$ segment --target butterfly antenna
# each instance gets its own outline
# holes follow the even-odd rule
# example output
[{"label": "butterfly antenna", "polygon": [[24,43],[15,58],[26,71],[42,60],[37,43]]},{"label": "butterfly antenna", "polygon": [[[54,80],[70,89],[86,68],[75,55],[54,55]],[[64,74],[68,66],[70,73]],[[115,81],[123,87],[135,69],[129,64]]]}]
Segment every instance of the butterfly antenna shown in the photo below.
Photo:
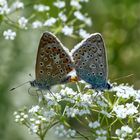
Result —
[{"label": "butterfly antenna", "polygon": [[19,87],[20,87],[30,82],[31,81],[27,81],[27,82],[21,84],[16,87],[10,89],[9,91],[12,91]]},{"label": "butterfly antenna", "polygon": [[134,76],[134,74],[129,74],[129,75],[118,78],[114,79],[114,81],[117,81],[121,79],[128,78],[132,76]]}]

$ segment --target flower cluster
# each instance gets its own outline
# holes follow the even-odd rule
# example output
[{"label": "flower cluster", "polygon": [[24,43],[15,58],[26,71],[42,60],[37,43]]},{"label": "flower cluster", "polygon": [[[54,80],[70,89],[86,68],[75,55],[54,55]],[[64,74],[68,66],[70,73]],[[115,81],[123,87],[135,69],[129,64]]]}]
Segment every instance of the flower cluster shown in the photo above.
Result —
[{"label": "flower cluster", "polygon": [[[16,12],[17,10],[21,12],[22,14],[26,10],[26,6],[23,2],[19,1],[17,1],[13,2],[10,6],[7,1],[8,0],[0,0],[0,14],[3,18],[2,22],[6,22],[7,25],[8,23],[8,28],[10,27],[11,29],[9,30],[13,30],[11,27],[13,26],[14,27],[22,29],[30,29],[30,28],[34,29],[47,27],[47,30],[51,31],[55,33],[62,33],[67,36],[73,36],[77,35],[83,38],[84,38],[89,35],[85,29],[85,27],[90,26],[92,25],[92,21],[88,14],[83,14],[82,6],[86,4],[89,0],[71,0],[69,3],[69,8],[66,7],[67,3],[66,1],[62,0],[54,0],[47,4],[37,3],[39,4],[29,3],[29,5],[32,10],[31,12],[30,10],[30,15],[25,15],[19,14],[21,15],[16,15],[14,19],[12,15],[17,14]],[[10,36],[12,37],[6,37],[8,36],[4,35],[5,39],[9,39],[13,40],[12,35]],[[58,13],[54,14],[52,14],[54,9],[58,10]]]},{"label": "flower cluster", "polygon": [[[140,126],[136,124],[140,124],[139,104],[136,100],[137,94],[140,90],[135,90],[127,85],[114,85],[111,91],[100,92],[96,92],[92,89],[84,90],[85,83],[80,83],[79,87],[77,84],[77,90],[74,90],[71,88],[63,86],[60,86],[58,92],[54,94],[55,93],[46,93],[45,90],[43,94],[38,94],[39,100],[39,104],[29,109],[25,109],[21,111],[14,113],[16,122],[26,126],[31,134],[36,134],[40,137],[45,136],[48,131],[53,127],[55,132],[56,136],[61,137],[73,138],[78,137],[82,137],[88,139],[88,137],[97,140],[105,140],[113,138],[120,139],[124,139],[132,137],[136,140],[139,135]],[[125,97],[119,96],[122,92],[121,88],[126,94],[128,93],[130,95],[130,91],[135,94],[135,95]],[[75,126],[78,125],[86,130],[89,134],[83,134],[83,132]],[[117,126],[115,130],[114,128],[117,122],[121,128],[119,130]],[[129,126],[133,125],[130,123],[133,122],[135,126],[133,129]],[[127,121],[127,125],[124,125],[126,122],[125,118],[132,121]],[[74,121],[74,126],[70,120]]]},{"label": "flower cluster", "polygon": [[120,140],[124,140],[124,138],[128,137],[128,134],[129,136],[132,132],[132,128],[130,128],[127,124],[126,126],[122,126],[121,129],[117,129],[116,132],[115,132],[118,137],[122,139]]},{"label": "flower cluster", "polygon": [[74,137],[76,135],[76,131],[71,129],[68,129],[66,130],[64,125],[60,125],[56,127],[55,130],[55,135],[57,135],[59,137],[68,137],[66,138]]}]

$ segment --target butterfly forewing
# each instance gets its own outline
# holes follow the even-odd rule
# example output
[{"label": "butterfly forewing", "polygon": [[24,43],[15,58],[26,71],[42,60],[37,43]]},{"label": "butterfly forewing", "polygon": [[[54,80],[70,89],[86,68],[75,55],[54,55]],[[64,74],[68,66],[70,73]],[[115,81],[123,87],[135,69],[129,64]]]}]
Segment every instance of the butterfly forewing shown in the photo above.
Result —
[{"label": "butterfly forewing", "polygon": [[74,61],[76,72],[78,76],[79,77],[87,82],[92,85],[93,88],[101,89],[103,88],[107,88],[105,87],[107,83],[106,81],[107,79],[107,70],[106,55],[104,42],[102,38],[101,34],[97,33],[94,34],[92,34],[87,38],[80,43],[72,50],[72,54]]},{"label": "butterfly forewing", "polygon": [[63,82],[65,78],[66,78],[68,73],[73,69],[71,57],[69,56],[68,51],[57,38],[53,34],[49,32],[45,32],[42,36],[40,40],[40,41],[37,54],[36,67],[36,81],[39,83],[45,84],[49,87],[56,84],[61,84],[62,80]]}]

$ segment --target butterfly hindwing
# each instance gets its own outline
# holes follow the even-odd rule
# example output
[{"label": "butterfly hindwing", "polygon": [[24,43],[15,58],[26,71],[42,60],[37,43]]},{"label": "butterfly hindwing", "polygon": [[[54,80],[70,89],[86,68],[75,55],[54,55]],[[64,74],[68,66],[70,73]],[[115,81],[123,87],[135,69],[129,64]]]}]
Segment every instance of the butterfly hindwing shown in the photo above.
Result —
[{"label": "butterfly hindwing", "polygon": [[82,79],[88,83],[92,85],[93,88],[98,89],[103,89],[108,88],[107,79],[107,65],[106,58],[105,45],[102,37],[101,34],[97,33],[93,34],[92,34],[87,38],[85,39],[80,43],[72,50],[72,54],[76,71],[78,77]]}]

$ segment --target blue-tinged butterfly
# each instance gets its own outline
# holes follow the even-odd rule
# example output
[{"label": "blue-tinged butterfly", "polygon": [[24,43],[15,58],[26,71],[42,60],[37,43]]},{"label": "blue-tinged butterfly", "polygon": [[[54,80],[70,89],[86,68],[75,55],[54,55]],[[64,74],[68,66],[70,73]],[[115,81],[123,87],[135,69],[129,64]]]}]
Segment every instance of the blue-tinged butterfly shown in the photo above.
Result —
[{"label": "blue-tinged butterfly", "polygon": [[94,33],[96,34],[92,34],[77,45],[71,52],[73,57],[76,73],[79,78],[82,79],[91,85],[91,88],[98,90],[110,89],[111,87],[109,83],[107,83],[108,72],[107,65],[106,54],[105,49],[105,45],[102,37],[100,33]]},{"label": "blue-tinged butterfly", "polygon": [[[42,37],[41,37],[38,49],[36,62],[36,66],[35,70],[36,78],[35,80],[30,82],[31,86],[36,87],[39,89],[46,89],[50,90],[51,86],[59,84],[66,83],[72,81],[72,77],[67,75],[73,70],[73,65],[72,60],[67,49],[65,48],[56,36],[49,32],[44,32],[46,33],[43,33]],[[74,78],[73,79],[74,81]]]}]

